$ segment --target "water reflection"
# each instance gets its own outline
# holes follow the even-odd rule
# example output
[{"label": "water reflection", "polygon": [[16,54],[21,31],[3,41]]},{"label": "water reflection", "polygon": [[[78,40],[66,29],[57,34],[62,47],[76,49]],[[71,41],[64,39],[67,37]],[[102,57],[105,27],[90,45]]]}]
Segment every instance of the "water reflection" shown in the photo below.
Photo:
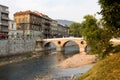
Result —
[{"label": "water reflection", "polygon": [[[0,68],[0,80],[38,80],[36,79],[41,80],[44,78],[44,80],[52,79],[50,80],[57,78],[56,80],[64,80],[59,78],[63,77],[67,77],[72,75],[73,74],[80,75],[80,73],[83,73],[92,67],[92,65],[76,68],[66,69],[62,69],[56,66],[57,64],[67,58],[70,55],[66,55],[63,53],[59,53],[61,52],[57,53],[53,55],[42,56],[42,57],[31,59],[33,60],[21,61],[23,62],[13,63],[8,65],[2,66]],[[68,52],[71,51],[69,52],[74,51],[77,49],[74,47],[66,47],[66,52],[70,53]]]},{"label": "water reflection", "polygon": [[[80,49],[78,45],[73,41],[69,41],[65,43],[63,47],[64,48],[64,52],[61,52],[64,54],[69,56],[75,54],[75,53],[79,53],[80,51]],[[45,45],[47,51],[47,48],[49,52],[47,53],[54,53],[56,51],[56,47],[54,43],[50,42],[52,43],[49,43]]]}]

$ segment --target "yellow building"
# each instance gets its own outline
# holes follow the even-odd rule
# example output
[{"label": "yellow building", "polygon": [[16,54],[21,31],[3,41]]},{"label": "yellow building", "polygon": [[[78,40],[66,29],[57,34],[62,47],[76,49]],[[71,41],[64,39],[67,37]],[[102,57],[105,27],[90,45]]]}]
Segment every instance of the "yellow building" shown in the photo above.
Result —
[{"label": "yellow building", "polygon": [[18,37],[29,38],[36,38],[34,39],[39,38],[41,37],[39,36],[43,36],[44,38],[48,36],[49,36],[50,32],[49,27],[50,27],[50,23],[51,19],[47,16],[41,13],[38,12],[26,11],[21,12],[23,11],[19,12],[16,12],[14,15],[14,19],[16,22],[16,26],[18,31],[17,35]]}]

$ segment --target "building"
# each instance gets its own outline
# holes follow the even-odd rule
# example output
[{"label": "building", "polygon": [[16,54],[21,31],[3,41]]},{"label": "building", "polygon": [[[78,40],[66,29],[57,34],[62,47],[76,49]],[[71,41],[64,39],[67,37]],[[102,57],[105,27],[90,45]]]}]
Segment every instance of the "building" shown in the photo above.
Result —
[{"label": "building", "polygon": [[58,24],[56,20],[52,20],[51,25],[51,33],[50,31],[51,35],[51,38],[56,38],[58,33],[58,28],[57,24]]},{"label": "building", "polygon": [[43,16],[42,14],[42,31],[43,37],[44,39],[51,38],[51,27],[52,19],[48,17],[48,16],[44,14]]},{"label": "building", "polygon": [[40,16],[37,14],[33,12],[29,11],[23,11],[25,12],[20,11],[22,12],[16,12],[14,15],[14,19],[16,23],[16,29],[18,30],[17,37],[20,38],[38,38],[40,36],[40,32],[42,29],[41,25],[42,23],[41,24],[42,20],[41,16]]},{"label": "building", "polygon": [[18,29],[19,31],[18,36],[21,37],[28,38],[32,38],[37,39],[42,37],[43,38],[48,38],[50,35],[50,24],[51,20],[48,16],[43,14],[36,11],[32,11],[28,10],[30,11],[17,12],[14,14],[14,18],[16,22],[17,31]]},{"label": "building", "polygon": [[54,20],[50,18],[46,15],[38,12],[36,11],[32,11],[28,10],[30,11],[23,11],[17,12],[14,14],[14,18],[16,22],[16,28],[18,32],[17,34],[18,38],[32,38],[36,39],[41,38],[47,39],[48,38],[63,37],[65,37],[69,36],[69,27],[68,27],[64,25],[58,24],[57,21]]},{"label": "building", "polygon": [[58,38],[63,37],[68,37],[69,35],[69,27],[66,25],[59,24],[57,21],[53,20],[52,19],[51,28],[51,38],[56,38],[60,37]]},{"label": "building", "polygon": [[57,32],[57,37],[68,37],[69,35],[69,27],[67,25],[63,25],[58,23],[57,26],[57,30],[58,34]]},{"label": "building", "polygon": [[7,34],[8,34],[9,31],[8,28],[9,14],[8,7],[3,5],[0,5],[0,33]]},{"label": "building", "polygon": [[16,22],[13,20],[9,20],[9,29],[8,27],[9,31],[9,34],[8,32],[9,38],[9,39],[13,39],[17,38],[17,34],[18,32],[16,28]]}]

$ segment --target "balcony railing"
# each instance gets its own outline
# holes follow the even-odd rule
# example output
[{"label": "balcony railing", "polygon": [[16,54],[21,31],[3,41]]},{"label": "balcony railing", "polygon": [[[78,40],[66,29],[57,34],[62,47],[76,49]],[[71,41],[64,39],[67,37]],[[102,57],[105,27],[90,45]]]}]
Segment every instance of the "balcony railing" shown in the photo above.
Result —
[{"label": "balcony railing", "polygon": [[3,10],[0,12],[4,13],[9,14],[9,11],[5,11]]},{"label": "balcony railing", "polygon": [[8,32],[10,30],[7,28],[3,28],[3,26],[0,30],[0,31],[4,32]]},{"label": "balcony railing", "polygon": [[8,20],[10,19],[6,16],[2,16],[2,19]]},{"label": "balcony railing", "polygon": [[8,26],[8,23],[3,23],[0,25],[7,26]]}]

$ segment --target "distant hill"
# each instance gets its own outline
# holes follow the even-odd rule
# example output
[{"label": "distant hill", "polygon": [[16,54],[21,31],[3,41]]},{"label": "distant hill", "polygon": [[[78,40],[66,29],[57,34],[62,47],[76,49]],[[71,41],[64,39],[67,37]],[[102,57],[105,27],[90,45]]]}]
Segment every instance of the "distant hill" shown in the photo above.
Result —
[{"label": "distant hill", "polygon": [[55,19],[59,22],[58,23],[65,25],[69,25],[68,26],[75,21],[64,20],[60,19]]}]

